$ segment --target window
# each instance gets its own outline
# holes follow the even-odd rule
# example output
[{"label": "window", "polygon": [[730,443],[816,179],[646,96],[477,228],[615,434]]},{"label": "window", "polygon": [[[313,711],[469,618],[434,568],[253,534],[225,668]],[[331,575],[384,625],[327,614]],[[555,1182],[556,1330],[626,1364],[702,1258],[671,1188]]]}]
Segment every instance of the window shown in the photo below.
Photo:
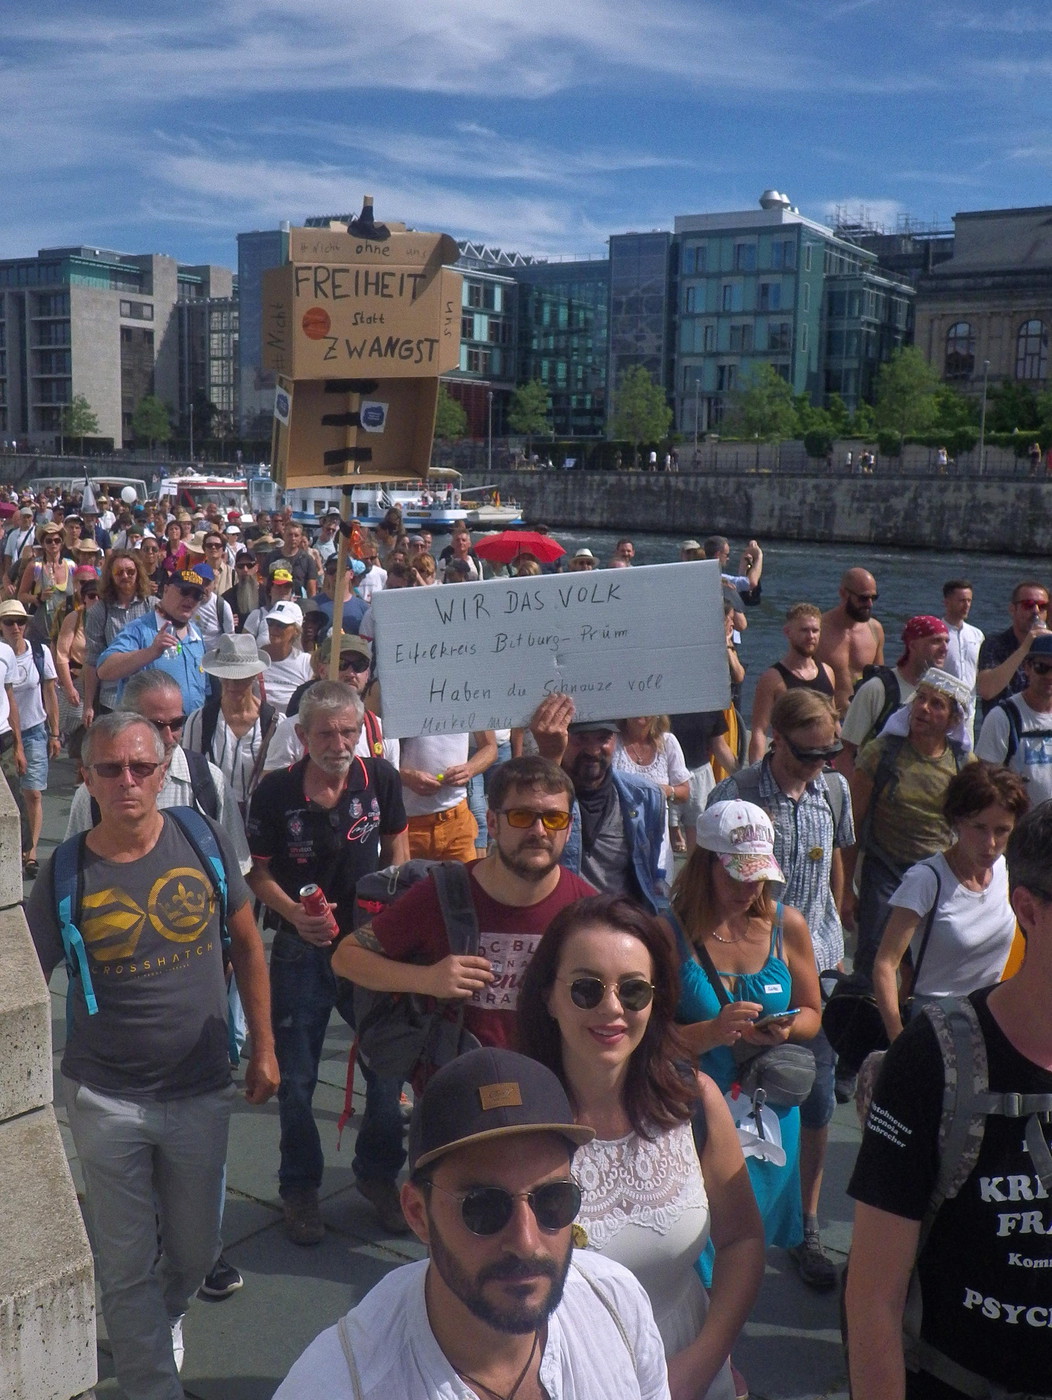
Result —
[{"label": "window", "polygon": [[704,352],[709,353],[713,352],[716,347],[716,328],[715,323],[707,323],[704,327],[704,333],[703,346]]},{"label": "window", "polygon": [[809,283],[805,283],[802,288],[802,310],[808,313],[810,306],[810,298],[811,288]]},{"label": "window", "polygon": [[769,351],[788,351],[791,347],[791,322],[771,322],[768,327],[768,343],[767,347]]},{"label": "window", "polygon": [[801,353],[807,354],[809,346],[809,327],[807,323],[804,323],[801,328],[800,347]]},{"label": "window", "polygon": [[741,283],[728,282],[723,284],[721,296],[721,310],[731,312],[743,310],[743,287]]},{"label": "window", "polygon": [[763,311],[777,310],[781,308],[781,282],[761,282],[759,286],[758,303],[758,310]]},{"label": "window", "polygon": [[695,271],[696,263],[696,248],[692,245],[688,245],[683,247],[682,258],[681,272],[687,275],[691,274]]},{"label": "window", "polygon": [[1024,323],[1020,328],[1017,339],[1016,362],[1016,378],[1022,380],[1044,380],[1047,374],[1048,332],[1043,322],[1035,318]]},{"label": "window", "polygon": [[741,324],[732,324],[730,328],[730,351],[735,352],[750,352],[753,348],[753,326],[751,322]]},{"label": "window", "polygon": [[795,267],[795,241],[790,239],[777,239],[772,243],[771,252],[771,260],[770,264],[773,269],[790,268]]},{"label": "window", "polygon": [[944,368],[944,378],[949,379],[967,379],[973,374],[975,362],[975,338],[973,326],[964,320],[951,325],[946,336]]},{"label": "window", "polygon": [[685,313],[693,313],[697,310],[696,299],[696,295],[697,289],[695,285],[690,285],[685,288],[684,309]]},{"label": "window", "polygon": [[717,391],[724,391],[732,390],[735,386],[737,374],[737,366],[733,364],[719,364],[717,368]]},{"label": "window", "polygon": [[757,263],[757,250],[755,242],[743,242],[735,244],[734,257],[734,266],[737,271],[755,271]]},{"label": "window", "polygon": [[812,250],[814,245],[809,243],[805,245],[804,267],[804,271],[810,272],[812,268]]}]

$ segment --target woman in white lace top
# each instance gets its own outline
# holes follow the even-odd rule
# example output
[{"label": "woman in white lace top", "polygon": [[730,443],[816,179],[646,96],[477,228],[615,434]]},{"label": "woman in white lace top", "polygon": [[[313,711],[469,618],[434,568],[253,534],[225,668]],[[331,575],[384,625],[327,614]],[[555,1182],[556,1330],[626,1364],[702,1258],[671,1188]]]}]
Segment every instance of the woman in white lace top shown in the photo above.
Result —
[{"label": "woman in white lace top", "polygon": [[[708,1077],[690,1070],[691,1054],[680,1042],[673,1018],[679,990],[675,960],[660,923],[627,899],[602,895],[571,904],[554,919],[534,953],[518,999],[519,1048],[546,1064],[562,1079],[578,1120],[596,1130],[596,1139],[577,1153],[573,1168],[584,1193],[580,1218],[588,1244],[631,1268],[647,1291],[665,1347],[673,1400],[733,1400],[729,1353],[758,1293],[764,1267],[762,1227],[736,1133],[723,1097]],[[707,1297],[694,1266],[711,1233],[718,1247],[711,1291]]]}]

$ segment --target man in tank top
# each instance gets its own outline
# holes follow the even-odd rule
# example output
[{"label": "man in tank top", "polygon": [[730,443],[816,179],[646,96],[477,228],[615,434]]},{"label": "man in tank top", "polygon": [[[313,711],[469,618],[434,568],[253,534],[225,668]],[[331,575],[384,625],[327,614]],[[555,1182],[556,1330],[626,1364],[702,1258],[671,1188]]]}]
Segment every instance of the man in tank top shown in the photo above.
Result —
[{"label": "man in tank top", "polygon": [[753,703],[748,757],[750,763],[760,761],[767,749],[767,737],[772,709],[779,696],[789,689],[806,688],[831,697],[834,693],[834,676],[830,666],[816,659],[821,637],[822,614],[814,604],[798,602],[787,611],[783,631],[788,643],[787,653],[759,676]]}]

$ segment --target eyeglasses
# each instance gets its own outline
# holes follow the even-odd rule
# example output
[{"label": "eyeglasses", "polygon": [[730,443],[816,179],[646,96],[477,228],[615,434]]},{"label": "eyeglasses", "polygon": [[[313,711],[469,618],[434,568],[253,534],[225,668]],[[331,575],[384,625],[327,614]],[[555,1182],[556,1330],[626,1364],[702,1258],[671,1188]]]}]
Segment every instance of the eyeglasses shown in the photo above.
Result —
[{"label": "eyeglasses", "polygon": [[795,759],[801,762],[828,762],[842,752],[843,745],[839,740],[829,746],[818,748],[802,748],[793,743],[790,739],[785,738],[786,744]]},{"label": "eyeglasses", "polygon": [[1023,608],[1033,608],[1042,611],[1047,611],[1049,606],[1048,600],[1042,600],[1034,598],[1024,598],[1016,601],[1015,606]]},{"label": "eyeglasses", "polygon": [[463,1223],[468,1231],[479,1237],[489,1237],[497,1234],[507,1226],[513,1215],[515,1201],[522,1199],[527,1201],[541,1229],[553,1233],[569,1227],[580,1211],[581,1191],[577,1183],[571,1179],[547,1183],[530,1192],[512,1193],[498,1187],[478,1187],[463,1193],[453,1192],[439,1186],[428,1178],[424,1184],[458,1201]]},{"label": "eyeglasses", "polygon": [[254,562],[246,561],[238,561],[237,566],[238,569],[254,569],[256,566]]},{"label": "eyeglasses", "polygon": [[847,590],[849,595],[861,601],[876,602],[879,598],[879,592],[856,592],[851,590]]},{"label": "eyeglasses", "polygon": [[189,585],[177,586],[180,596],[184,598],[191,597],[199,601],[203,596],[203,592],[199,587]]},{"label": "eyeglasses", "polygon": [[370,664],[369,660],[359,655],[349,655],[341,658],[339,665],[339,670],[352,670],[357,673],[365,672],[370,669]]},{"label": "eyeglasses", "polygon": [[220,550],[225,548],[225,545],[221,542],[214,542],[210,543],[206,543],[206,549],[211,550]]},{"label": "eyeglasses", "polygon": [[1028,663],[1031,669],[1034,673],[1042,676],[1052,673],[1052,662],[1045,662],[1035,659],[1028,659]]},{"label": "eyeglasses", "polygon": [[151,721],[160,729],[167,729],[171,731],[182,729],[187,718],[185,714],[181,714],[169,719],[159,719]]},{"label": "eyeglasses", "polygon": [[106,779],[112,779],[119,778],[126,769],[136,781],[144,781],[150,777],[163,765],[159,762],[135,761],[104,761],[90,765],[94,772],[100,777]]},{"label": "eyeglasses", "polygon": [[564,810],[541,811],[525,808],[505,809],[498,814],[505,817],[511,827],[524,830],[531,828],[539,819],[547,832],[564,831],[571,823],[571,814]]},{"label": "eyeglasses", "polygon": [[653,984],[640,977],[628,977],[620,979],[617,983],[606,983],[596,976],[581,976],[567,983],[571,1000],[576,1007],[583,1010],[593,1010],[601,1004],[609,987],[613,987],[618,1000],[624,1010],[634,1012],[642,1011],[652,1002],[655,988]]}]

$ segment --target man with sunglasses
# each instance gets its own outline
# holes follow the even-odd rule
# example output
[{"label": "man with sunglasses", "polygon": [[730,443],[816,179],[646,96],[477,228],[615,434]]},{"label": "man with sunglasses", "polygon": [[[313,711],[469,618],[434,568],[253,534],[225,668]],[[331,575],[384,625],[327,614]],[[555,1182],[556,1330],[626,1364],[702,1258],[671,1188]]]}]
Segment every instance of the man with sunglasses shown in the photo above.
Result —
[{"label": "man with sunglasses", "polygon": [[[733,798],[755,803],[768,814],[774,828],[774,855],[787,880],[780,899],[805,915],[819,972],[840,967],[844,956],[844,933],[838,910],[844,875],[841,851],[854,845],[855,837],[848,786],[844,777],[827,766],[842,752],[832,697],[799,687],[782,691],[771,712],[772,744],[764,759],[723,780],[712,792],[708,805]],[[817,1216],[830,1123],[835,1109],[835,1054],[822,1031],[808,1043],[816,1062],[816,1080],[808,1098],[801,1106],[800,1174],[804,1224],[804,1240],[788,1252],[804,1283],[820,1292],[836,1286],[837,1268],[822,1247]]]},{"label": "man with sunglasses", "polygon": [[931,615],[916,615],[907,621],[902,634],[904,650],[894,669],[881,667],[858,687],[844,718],[841,737],[844,753],[837,766],[849,781],[854,771],[854,758],[864,746],[879,735],[894,711],[911,700],[921,678],[930,667],[944,667],[949,645],[949,628],[942,619]]},{"label": "man with sunglasses", "polygon": [[126,679],[145,668],[157,668],[172,676],[182,692],[184,713],[189,713],[205,704],[207,687],[202,665],[205,649],[204,640],[191,619],[205,594],[206,582],[212,578],[212,569],[203,564],[193,569],[182,569],[171,576],[154,608],[123,628],[99,657],[97,669],[98,680],[119,682],[117,696],[119,705]]},{"label": "man with sunglasses", "polygon": [[1034,636],[1022,666],[1028,680],[1023,690],[999,702],[986,714],[975,748],[975,757],[1008,767],[1026,778],[1031,808],[1052,798],[1052,632]]},{"label": "man with sunglasses", "polygon": [[976,689],[981,702],[982,719],[1001,701],[1021,691],[1026,687],[1028,678],[1023,664],[1035,638],[1048,630],[1050,592],[1044,585],[1028,580],[1017,584],[1012,593],[1010,603],[1011,626],[1006,630],[987,637],[980,648],[976,681]]},{"label": "man with sunglasses", "polygon": [[[465,1002],[464,1027],[484,1045],[509,1046],[515,1043],[518,987],[532,954],[549,923],[564,906],[596,890],[560,864],[570,830],[573,784],[558,766],[540,757],[524,757],[507,761],[494,770],[487,796],[487,824],[491,845],[485,857],[468,864],[472,898],[480,930],[478,956],[451,954],[437,889],[431,879],[421,879],[398,900],[340,944],[333,957],[334,972],[372,990],[414,993]],[[355,1166],[360,1188],[364,1177],[369,1191],[398,1204],[394,1180],[401,1162],[400,1144],[388,1137],[390,1170],[383,1176],[379,1152],[374,1161],[362,1163],[361,1137]]]},{"label": "man with sunglasses", "polygon": [[581,1191],[572,1174],[574,1152],[595,1135],[576,1123],[563,1087],[547,1067],[508,1050],[480,1049],[463,1055],[435,1075],[415,1109],[409,1135],[410,1181],[401,1189],[405,1216],[430,1257],[391,1271],[358,1306],[309,1345],[277,1392],[274,1400],[380,1400],[468,1395],[525,1400],[547,1395],[572,1400],[667,1400],[669,1392],[662,1345],[645,1292],[630,1271],[599,1253],[573,1249],[573,1224]]},{"label": "man with sunglasses", "polygon": [[837,711],[843,717],[846,713],[854,690],[866,666],[883,664],[884,631],[881,625],[872,615],[873,605],[879,596],[875,579],[867,570],[855,567],[843,574],[839,590],[841,603],[821,616],[821,639],[815,660],[828,664],[833,670]]},{"label": "man with sunglasses", "polygon": [[[82,977],[69,978],[70,1024],[61,1068],[69,1122],[81,1169],[105,1316],[119,1385],[129,1400],[174,1400],[181,1395],[182,1323],[191,1298],[214,1260],[218,1243],[229,1121],[235,1097],[229,1055],[221,915],[216,889],[183,826],[158,808],[167,770],[164,742],[154,726],[137,715],[118,713],[99,718],[87,732],[82,758],[88,795],[98,803],[99,821],[77,844],[77,925],[82,933],[97,1011],[90,1013]],[[212,831],[225,871],[229,952],[242,994],[252,1039],[252,1056],[245,1073],[245,1098],[262,1105],[279,1082],[270,1025],[267,968],[247,888],[225,833],[215,826]],[[46,979],[64,959],[52,869],[47,869],[30,900],[29,916],[39,959]]]}]

